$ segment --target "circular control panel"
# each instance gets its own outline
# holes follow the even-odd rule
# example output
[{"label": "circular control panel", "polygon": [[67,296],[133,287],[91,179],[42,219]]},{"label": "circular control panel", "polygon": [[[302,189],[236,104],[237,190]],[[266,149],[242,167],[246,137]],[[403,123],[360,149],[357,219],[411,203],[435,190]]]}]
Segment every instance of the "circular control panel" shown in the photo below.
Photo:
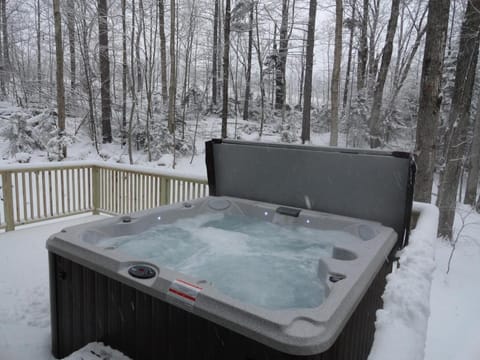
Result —
[{"label": "circular control panel", "polygon": [[135,266],[131,266],[128,270],[128,273],[133,277],[143,279],[148,279],[152,278],[156,275],[156,271],[151,267],[147,265],[133,265]]}]

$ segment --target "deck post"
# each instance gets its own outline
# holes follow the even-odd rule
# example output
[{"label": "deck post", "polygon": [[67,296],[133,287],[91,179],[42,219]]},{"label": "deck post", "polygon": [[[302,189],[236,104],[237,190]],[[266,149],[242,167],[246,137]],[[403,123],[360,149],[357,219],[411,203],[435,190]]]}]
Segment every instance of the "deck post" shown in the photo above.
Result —
[{"label": "deck post", "polygon": [[101,191],[100,186],[100,173],[99,175],[100,170],[98,166],[93,166],[92,169],[92,192],[93,208],[93,212],[94,216],[99,214],[100,204],[100,195]]},{"label": "deck post", "polygon": [[170,179],[164,176],[162,176],[160,180],[160,205],[166,205],[170,204]]},{"label": "deck post", "polygon": [[7,171],[2,173],[2,186],[3,194],[4,210],[6,226],[6,231],[15,231],[14,208],[13,204],[12,183],[12,176],[11,172]]}]

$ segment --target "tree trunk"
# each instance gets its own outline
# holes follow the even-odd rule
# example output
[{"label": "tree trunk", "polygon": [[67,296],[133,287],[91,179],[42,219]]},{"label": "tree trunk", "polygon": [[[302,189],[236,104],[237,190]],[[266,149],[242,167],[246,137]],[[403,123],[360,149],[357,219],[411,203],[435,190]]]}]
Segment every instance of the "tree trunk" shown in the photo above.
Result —
[{"label": "tree trunk", "polygon": [[185,51],[184,74],[184,78],[182,92],[182,141],[185,137],[186,111],[187,104],[191,100],[187,99],[187,93],[189,85],[189,81],[190,73],[192,52],[194,35],[196,30],[195,14],[196,10],[196,5],[195,0],[192,0],[191,6],[192,6],[190,14],[189,21],[187,36],[187,45]]},{"label": "tree trunk", "polygon": [[369,44],[368,49],[368,75],[366,78],[366,88],[367,92],[366,95],[367,99],[373,98],[375,85],[377,76],[379,59],[376,54],[376,49],[377,35],[378,37],[377,31],[379,23],[380,11],[380,0],[370,0],[368,6],[371,12],[371,17],[369,14],[369,27],[370,31],[368,41]]},{"label": "tree trunk", "polygon": [[302,108],[303,94],[304,88],[305,68],[305,56],[306,36],[306,32],[303,33],[302,44],[302,49],[300,63],[301,68],[300,70],[299,91],[299,95],[298,106],[301,110]]},{"label": "tree trunk", "polygon": [[366,82],[366,75],[368,56],[368,44],[367,40],[368,34],[368,28],[369,6],[369,0],[363,0],[363,12],[361,24],[359,43],[358,58],[357,83],[357,92],[360,93],[365,88]]},{"label": "tree trunk", "polygon": [[352,65],[353,50],[355,30],[356,18],[356,0],[353,0],[351,5],[352,9],[352,13],[350,29],[347,64],[345,78],[345,83],[343,97],[342,108],[344,113],[347,106],[348,96],[350,84],[351,69]]},{"label": "tree trunk", "polygon": [[229,86],[229,60],[230,38],[230,23],[231,15],[230,6],[231,0],[226,0],[225,12],[224,27],[224,40],[223,69],[223,102],[222,119],[221,138],[227,138],[227,130],[228,108],[229,98],[228,94]]},{"label": "tree trunk", "polygon": [[36,4],[37,12],[36,22],[37,50],[37,72],[38,94],[38,99],[39,103],[41,101],[42,87],[42,75],[41,52],[41,19],[40,4],[40,0],[37,0]]},{"label": "tree trunk", "polygon": [[170,79],[169,100],[168,123],[168,128],[170,133],[173,134],[175,131],[175,113],[176,91],[176,62],[175,39],[175,16],[176,18],[175,10],[175,0],[170,0],[170,8],[171,13],[170,20]]},{"label": "tree trunk", "polygon": [[74,0],[68,0],[67,3],[68,12],[67,17],[67,25],[69,42],[70,62],[70,105],[73,105],[74,101],[74,96],[76,84],[76,60],[75,37],[75,7]]},{"label": "tree trunk", "polygon": [[165,25],[165,13],[164,0],[158,0],[159,24],[160,49],[161,69],[161,81],[162,101],[165,106],[168,102],[167,75],[167,63],[166,48]]},{"label": "tree trunk", "polygon": [[122,146],[126,146],[126,139],[127,133],[126,129],[127,125],[127,91],[128,93],[127,84],[128,69],[127,58],[127,39],[126,16],[126,0],[121,0],[122,16],[122,127],[121,131],[122,141]]},{"label": "tree trunk", "polygon": [[[60,0],[53,0],[54,23],[55,29],[56,60],[56,76],[57,98],[57,105],[58,127],[60,140],[65,136],[65,105],[64,82],[64,60],[63,47],[61,23]],[[66,147],[62,141],[61,153],[64,159],[67,155]]]},{"label": "tree trunk", "polygon": [[255,15],[256,37],[256,46],[255,44],[256,49],[259,68],[260,81],[261,103],[261,113],[260,126],[259,137],[261,138],[263,134],[263,130],[265,117],[265,95],[264,72],[264,67],[263,69],[264,64],[262,58],[260,39],[259,29],[258,10],[258,3],[254,3],[255,11]]},{"label": "tree trunk", "polygon": [[425,46],[421,82],[420,86],[419,107],[417,122],[415,154],[416,153],[417,170],[415,188],[415,200],[430,203],[432,192],[433,179],[435,167],[437,133],[442,99],[441,96],[441,88],[443,68],[450,4],[450,0],[430,0],[429,4]]},{"label": "tree trunk", "polygon": [[438,206],[440,210],[439,227],[438,235],[451,239],[455,212],[457,191],[464,157],[467,139],[467,132],[475,74],[478,56],[480,21],[480,0],[473,0],[468,2],[461,30],[454,91],[449,117],[449,139],[446,145],[447,151],[445,168],[440,185],[438,200]]},{"label": "tree trunk", "polygon": [[[88,44],[89,28],[86,19],[82,18],[80,21],[81,26],[80,33],[81,42],[81,46],[79,47],[83,62],[84,67],[85,83],[86,87],[89,109],[88,116],[89,114],[89,119],[91,139],[98,151],[97,134],[97,130],[95,124],[95,118],[94,101],[92,87],[90,60],[89,48]],[[85,5],[83,3],[83,8]]]},{"label": "tree trunk", "polygon": [[311,104],[312,88],[313,66],[313,59],[315,40],[315,29],[317,0],[310,0],[309,11],[308,25],[306,57],[305,82],[304,87],[304,104],[303,108],[302,131],[301,138],[303,143],[310,141],[310,126]]},{"label": "tree trunk", "polygon": [[251,77],[252,59],[253,35],[253,3],[251,6],[249,24],[248,50],[247,60],[246,79],[245,93],[243,113],[243,119],[248,121],[249,115],[249,110],[250,88]]},{"label": "tree trunk", "polygon": [[285,101],[286,79],[286,65],[288,53],[288,29],[289,7],[289,0],[282,0],[282,16],[281,23],[279,31],[279,37],[278,62],[276,70],[276,88],[275,103],[276,109],[282,109]]},{"label": "tree trunk", "polygon": [[102,139],[103,143],[112,143],[111,120],[111,113],[110,78],[110,69],[108,32],[107,5],[107,0],[97,0],[98,8],[99,47],[100,76],[101,82],[101,92],[102,114]]},{"label": "tree trunk", "polygon": [[470,154],[469,163],[469,170],[467,179],[464,203],[469,205],[474,206],[476,201],[480,170],[480,95],[477,100],[477,110],[474,129],[473,137]]},{"label": "tree trunk", "polygon": [[339,105],[340,83],[340,72],[342,53],[343,10],[343,0],[336,0],[336,16],[335,37],[334,60],[331,88],[331,123],[330,142],[330,146],[338,146],[338,126],[339,118],[338,120]]},{"label": "tree trunk", "polygon": [[11,71],[10,62],[9,49],[8,30],[6,8],[6,0],[2,0],[0,5],[1,9],[2,32],[3,36],[2,41],[3,48],[2,51],[3,59],[2,88],[1,90],[4,97],[7,95],[6,87],[8,82],[9,76],[9,72]]},{"label": "tree trunk", "polygon": [[400,0],[392,0],[392,5],[390,19],[388,24],[385,45],[382,52],[382,58],[380,70],[377,79],[375,87],[372,108],[370,117],[369,128],[370,133],[369,136],[371,148],[377,148],[381,146],[381,121],[380,117],[383,97],[383,93],[393,51],[393,42],[395,35],[399,13],[399,8]]},{"label": "tree trunk", "polygon": [[214,24],[213,33],[213,43],[212,66],[212,98],[211,102],[212,108],[216,107],[217,103],[217,88],[218,84],[217,73],[218,46],[218,35],[219,13],[219,0],[215,0],[213,26]]}]

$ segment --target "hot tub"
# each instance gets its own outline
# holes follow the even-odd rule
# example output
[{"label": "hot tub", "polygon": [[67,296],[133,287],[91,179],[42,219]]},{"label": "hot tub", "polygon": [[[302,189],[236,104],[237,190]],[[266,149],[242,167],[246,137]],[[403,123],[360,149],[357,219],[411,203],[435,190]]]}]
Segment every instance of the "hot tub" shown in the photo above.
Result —
[{"label": "hot tub", "polygon": [[375,313],[382,304],[381,297],[389,267],[388,257],[397,241],[395,230],[375,222],[232,197],[219,196],[206,198],[68,228],[50,237],[47,243],[50,265],[52,329],[52,351],[55,358],[63,357],[92,341],[102,341],[135,359],[367,359],[373,338]]}]

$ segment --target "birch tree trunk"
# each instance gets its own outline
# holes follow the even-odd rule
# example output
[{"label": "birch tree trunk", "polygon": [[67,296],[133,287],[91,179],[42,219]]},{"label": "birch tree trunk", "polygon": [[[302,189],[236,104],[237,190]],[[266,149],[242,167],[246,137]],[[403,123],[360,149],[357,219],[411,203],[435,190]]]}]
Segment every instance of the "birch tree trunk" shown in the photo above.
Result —
[{"label": "birch tree trunk", "polygon": [[308,27],[307,37],[306,54],[305,85],[304,83],[304,104],[303,108],[302,131],[301,137],[302,143],[309,142],[310,140],[310,127],[311,105],[312,87],[313,65],[313,60],[315,40],[315,29],[317,0],[310,0],[309,10]]},{"label": "birch tree trunk", "polygon": [[343,0],[336,0],[336,15],[335,36],[334,59],[331,88],[331,123],[330,142],[330,146],[338,146],[338,124],[340,88],[340,72],[342,53],[343,12]]},{"label": "birch tree trunk", "polygon": [[381,121],[380,117],[383,97],[383,92],[391,60],[393,49],[393,42],[395,35],[399,13],[399,8],[400,0],[392,0],[391,13],[387,29],[386,41],[382,53],[382,58],[380,70],[377,79],[375,87],[373,100],[369,124],[369,130],[370,148],[378,148],[382,145]]},{"label": "birch tree trunk", "polygon": [[230,40],[230,36],[231,2],[230,0],[226,0],[225,10],[224,29],[224,43],[223,66],[223,102],[222,119],[221,138],[227,138],[227,130],[228,108],[229,98],[228,94],[229,86],[229,58]]},{"label": "birch tree trunk", "polygon": [[457,60],[455,84],[453,97],[449,117],[449,134],[446,146],[447,150],[445,169],[442,178],[439,190],[438,205],[440,212],[438,235],[450,239],[452,238],[453,227],[456,204],[456,197],[464,158],[467,139],[466,129],[468,125],[476,66],[478,61],[480,20],[480,0],[473,0],[468,2],[461,30],[459,50]]},{"label": "birch tree trunk", "polygon": [[98,17],[99,39],[99,56],[100,68],[101,90],[102,114],[102,139],[103,143],[112,143],[111,120],[111,116],[110,75],[109,45],[108,36],[107,0],[98,0]]},{"label": "birch tree trunk", "polygon": [[419,103],[419,109],[417,121],[416,140],[416,145],[415,149],[417,166],[417,170],[415,188],[415,200],[430,203],[431,199],[435,165],[437,133],[442,99],[441,96],[441,86],[450,6],[450,0],[430,0],[429,4],[424,55],[420,88]]},{"label": "birch tree trunk", "polygon": [[[64,82],[64,60],[61,21],[60,5],[59,0],[53,0],[54,23],[55,31],[56,59],[56,77],[57,99],[57,105],[58,127],[60,140],[64,137],[65,127],[65,105]],[[60,150],[64,159],[67,155],[67,149],[63,142]]]}]

